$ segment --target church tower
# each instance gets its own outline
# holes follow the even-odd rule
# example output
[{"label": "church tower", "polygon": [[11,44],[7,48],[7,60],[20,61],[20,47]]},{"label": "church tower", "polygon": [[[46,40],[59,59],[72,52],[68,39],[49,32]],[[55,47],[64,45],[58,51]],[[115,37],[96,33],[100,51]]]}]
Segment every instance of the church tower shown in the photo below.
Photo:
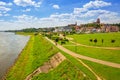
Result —
[{"label": "church tower", "polygon": [[96,22],[96,23],[100,24],[100,19],[98,18]]}]

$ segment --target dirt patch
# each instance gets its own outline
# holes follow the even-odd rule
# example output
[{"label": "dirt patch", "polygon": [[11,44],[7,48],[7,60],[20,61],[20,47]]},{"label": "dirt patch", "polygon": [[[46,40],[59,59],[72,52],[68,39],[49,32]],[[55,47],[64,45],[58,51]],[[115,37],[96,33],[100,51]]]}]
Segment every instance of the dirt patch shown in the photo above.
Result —
[{"label": "dirt patch", "polygon": [[50,59],[47,63],[46,61],[43,66],[41,66],[33,72],[27,76],[25,80],[31,80],[32,77],[41,73],[48,73],[49,71],[54,69],[55,68],[62,62],[66,59],[60,52],[56,54],[52,57]]}]

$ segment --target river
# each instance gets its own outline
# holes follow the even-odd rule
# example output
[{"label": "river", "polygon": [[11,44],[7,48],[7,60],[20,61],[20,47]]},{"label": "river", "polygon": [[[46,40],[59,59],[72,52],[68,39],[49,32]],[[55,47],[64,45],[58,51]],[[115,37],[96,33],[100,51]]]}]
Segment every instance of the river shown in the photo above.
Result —
[{"label": "river", "polygon": [[13,64],[15,60],[18,56],[19,54],[25,46],[28,40],[29,40],[29,36],[17,35],[16,35],[13,33],[4,32],[0,32],[0,80],[4,74],[5,74],[9,67]]}]

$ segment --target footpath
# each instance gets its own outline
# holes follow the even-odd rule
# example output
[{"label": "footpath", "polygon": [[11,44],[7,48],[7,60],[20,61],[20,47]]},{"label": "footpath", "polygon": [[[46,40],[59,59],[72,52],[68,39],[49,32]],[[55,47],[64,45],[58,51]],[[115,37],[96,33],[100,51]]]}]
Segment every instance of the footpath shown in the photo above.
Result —
[{"label": "footpath", "polygon": [[70,42],[78,46],[82,46],[86,47],[97,48],[105,49],[114,50],[120,50],[120,47],[103,47],[91,46],[86,45],[78,43],[71,41]]},{"label": "footpath", "polygon": [[[71,51],[58,44],[55,46],[57,47],[61,50],[72,56],[74,56],[74,57],[86,60],[97,63],[102,64],[108,66],[110,66],[116,68],[120,68],[120,64],[111,62],[98,59],[93,58],[86,56],[81,55]],[[46,37],[47,40],[51,42],[51,43],[55,45],[55,43],[51,40]]]}]

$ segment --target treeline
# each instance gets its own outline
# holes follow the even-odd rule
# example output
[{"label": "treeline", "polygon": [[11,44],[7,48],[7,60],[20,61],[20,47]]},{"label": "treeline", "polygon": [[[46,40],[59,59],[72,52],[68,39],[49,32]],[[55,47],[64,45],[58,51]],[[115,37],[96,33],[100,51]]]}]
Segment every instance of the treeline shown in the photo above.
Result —
[{"label": "treeline", "polygon": [[[104,25],[102,24],[94,23],[88,23],[86,24],[82,24],[81,27],[92,27],[99,28]],[[120,23],[115,23],[117,24],[104,24],[105,25],[116,26],[120,27]]]},{"label": "treeline", "polygon": [[4,32],[38,32],[39,29],[33,28],[25,28],[27,29],[15,30],[8,30]]},{"label": "treeline", "polygon": [[54,30],[54,28],[52,27],[48,28],[27,28],[19,30],[8,30],[4,32],[49,32]]}]

